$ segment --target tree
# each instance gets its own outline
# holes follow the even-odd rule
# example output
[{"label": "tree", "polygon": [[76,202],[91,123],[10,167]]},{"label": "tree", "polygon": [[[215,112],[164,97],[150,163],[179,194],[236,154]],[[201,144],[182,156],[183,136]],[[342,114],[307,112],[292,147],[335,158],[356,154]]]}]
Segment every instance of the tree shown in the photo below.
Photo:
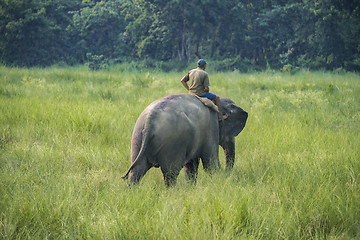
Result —
[{"label": "tree", "polygon": [[39,1],[33,0],[24,1],[18,0],[0,1],[0,9],[1,13],[0,20],[0,49],[2,62],[12,65],[28,66],[37,65],[46,65],[62,60],[66,60],[69,53],[69,45],[66,28],[71,22],[71,17],[68,11],[77,7],[80,1],[75,1],[67,0],[65,1],[59,0]]},{"label": "tree", "polygon": [[199,55],[198,49],[206,31],[206,24],[202,13],[201,4],[197,4],[192,1],[186,1],[172,0],[168,1],[162,0],[144,0],[142,1],[134,1],[134,21],[130,22],[127,28],[134,40],[137,44],[139,56],[142,56],[164,60],[178,57],[179,60],[187,59],[189,61],[195,54]]},{"label": "tree", "polygon": [[[360,31],[359,4],[352,0],[338,1],[334,0],[320,1],[314,1],[306,0],[304,2],[306,8],[311,15],[313,24],[309,25],[312,31],[307,34],[307,37],[310,41],[309,45],[303,53],[304,57],[306,55],[312,62],[310,67],[321,67],[329,69],[333,69],[339,67],[344,67],[346,63],[353,62],[359,55],[359,42]],[[360,65],[357,66],[351,64],[355,69],[359,69]]]},{"label": "tree", "polygon": [[68,30],[71,34],[77,47],[77,53],[81,60],[85,60],[87,52],[93,55],[102,55],[108,59],[116,59],[120,60],[128,56],[131,48],[131,44],[130,40],[127,36],[125,28],[126,28],[124,13],[125,6],[126,1],[118,0],[113,1],[103,0],[102,1],[88,2],[79,10],[74,12],[73,19],[73,23],[69,26]]}]

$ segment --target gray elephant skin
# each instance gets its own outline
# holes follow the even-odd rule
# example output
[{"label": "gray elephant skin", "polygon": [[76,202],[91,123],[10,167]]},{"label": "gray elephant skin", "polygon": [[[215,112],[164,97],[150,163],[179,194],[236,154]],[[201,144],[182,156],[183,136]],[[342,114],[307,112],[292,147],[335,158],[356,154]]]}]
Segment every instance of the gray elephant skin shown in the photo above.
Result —
[{"label": "gray elephant skin", "polygon": [[224,150],[226,158],[226,169],[232,169],[234,164],[235,154],[235,137],[244,129],[248,114],[244,110],[237,106],[229,99],[225,98],[220,99],[222,115],[228,115],[227,119],[219,122],[217,112],[207,107],[194,96],[187,94],[168,95],[167,96],[152,103],[142,112],[137,121],[133,131],[131,147],[131,166],[123,178],[127,179],[130,173],[130,184],[137,183],[151,167],[160,167],[164,177],[166,186],[174,185],[179,174],[182,168],[184,168],[185,176],[188,180],[196,182],[200,158],[206,172],[210,172],[221,168],[218,154],[220,145]]}]

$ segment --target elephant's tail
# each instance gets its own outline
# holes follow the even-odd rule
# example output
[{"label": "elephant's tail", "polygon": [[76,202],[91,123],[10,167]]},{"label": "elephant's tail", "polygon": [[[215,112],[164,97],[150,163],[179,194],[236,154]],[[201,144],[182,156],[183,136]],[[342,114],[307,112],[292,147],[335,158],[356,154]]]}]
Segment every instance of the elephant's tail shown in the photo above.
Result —
[{"label": "elephant's tail", "polygon": [[140,150],[136,158],[132,164],[129,168],[125,175],[122,177],[124,180],[128,179],[128,176],[133,168],[137,165],[139,159],[142,158],[145,152],[145,150],[149,140],[149,136],[150,126],[149,128],[150,122],[150,117],[149,117],[146,122],[141,133],[143,135]]},{"label": "elephant's tail", "polygon": [[128,180],[128,176],[133,167],[133,165],[131,165],[127,172],[123,177],[122,175],[122,179],[126,180],[127,178]]},{"label": "elephant's tail", "polygon": [[136,158],[132,164],[129,168],[125,175],[122,177],[124,180],[128,179],[128,176],[132,169],[137,165],[138,161],[144,154],[148,140],[148,136],[147,132],[149,131],[145,131],[144,134],[144,138],[142,142],[140,150]]}]

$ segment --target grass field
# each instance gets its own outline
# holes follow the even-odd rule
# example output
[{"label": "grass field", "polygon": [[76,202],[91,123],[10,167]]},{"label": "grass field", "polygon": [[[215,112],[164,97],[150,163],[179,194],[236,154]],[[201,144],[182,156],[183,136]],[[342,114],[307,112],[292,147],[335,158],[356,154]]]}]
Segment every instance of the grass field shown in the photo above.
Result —
[{"label": "grass field", "polygon": [[[233,171],[228,175],[222,171],[209,176],[201,169],[196,187],[185,181],[183,172],[179,175],[177,187],[167,189],[160,170],[153,168],[147,173],[138,186],[129,190],[126,182],[120,179],[130,165],[130,144],[132,131],[138,116],[149,103],[164,96],[175,93],[186,93],[179,80],[185,73],[172,73],[123,71],[120,67],[102,72],[91,72],[83,68],[20,69],[0,67],[0,239],[360,239],[360,78],[358,74],[335,74],[319,72],[300,72],[292,76],[280,73],[265,73],[243,74],[236,72],[222,73],[210,72],[211,92],[228,97],[249,113],[247,125],[236,139],[236,159]],[[221,152],[221,162],[224,168],[224,156]]]}]

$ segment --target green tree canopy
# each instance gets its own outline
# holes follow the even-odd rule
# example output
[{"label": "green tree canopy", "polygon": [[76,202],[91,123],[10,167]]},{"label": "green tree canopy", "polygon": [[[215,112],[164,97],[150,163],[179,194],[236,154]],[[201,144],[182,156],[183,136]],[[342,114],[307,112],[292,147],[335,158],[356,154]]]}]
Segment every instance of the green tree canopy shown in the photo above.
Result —
[{"label": "green tree canopy", "polygon": [[0,58],[4,64],[22,66],[47,65],[62,61],[70,64],[87,62],[87,56],[98,56],[116,62],[137,59],[160,61],[169,61],[190,62],[200,58],[210,58],[216,61],[221,69],[245,69],[249,68],[262,69],[269,67],[279,69],[286,65],[317,69],[321,68],[332,69],[341,67],[350,70],[360,71],[360,5],[358,0],[346,0],[342,1],[332,0],[321,1],[307,0],[298,1],[290,0],[258,0],[254,1],[216,0],[54,0],[43,1],[35,0],[21,1],[17,0],[0,0]]}]

